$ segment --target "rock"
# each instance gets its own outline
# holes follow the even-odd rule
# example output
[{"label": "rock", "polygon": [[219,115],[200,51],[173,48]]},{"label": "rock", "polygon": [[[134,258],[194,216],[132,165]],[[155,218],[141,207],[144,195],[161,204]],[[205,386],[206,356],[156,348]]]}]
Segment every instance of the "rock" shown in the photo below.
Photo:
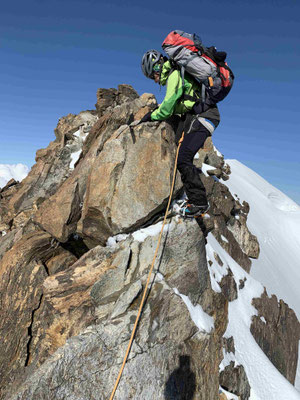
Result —
[{"label": "rock", "polygon": [[112,88],[108,89],[101,88],[97,90],[97,102],[95,105],[97,111],[99,116],[102,116],[107,109],[114,104],[117,94],[117,90]]},{"label": "rock", "polygon": [[226,186],[220,182],[216,181],[211,177],[201,176],[202,181],[206,189],[208,199],[211,205],[210,210],[211,214],[216,215],[221,215],[225,217],[226,223],[232,215],[232,211],[235,205],[235,200]]},{"label": "rock", "polygon": [[19,182],[12,178],[12,179],[9,180],[4,187],[0,188],[0,193],[3,193],[13,186],[17,185]]},{"label": "rock", "polygon": [[258,311],[258,316],[254,316],[252,320],[251,332],[258,344],[277,369],[288,379],[290,383],[294,384],[296,375],[298,355],[298,345],[300,337],[300,324],[293,310],[289,308],[287,304],[282,300],[278,301],[275,295],[268,297],[265,289],[261,297],[253,299],[252,303]]},{"label": "rock", "polygon": [[157,106],[157,102],[155,96],[153,94],[149,93],[143,93],[140,98],[146,106],[147,106],[152,109],[156,107]]},{"label": "rock", "polygon": [[222,169],[224,174],[229,175],[231,174],[231,169],[229,164],[225,164],[223,167],[223,169]]},{"label": "rock", "polygon": [[44,229],[61,242],[66,242],[71,234],[76,231],[77,223],[81,214],[81,209],[80,204],[82,200],[82,196],[79,191],[79,184],[76,180],[72,179],[66,182],[60,190],[47,200],[45,202],[40,208],[34,218],[35,222],[39,224]]},{"label": "rock", "polygon": [[[155,214],[162,210],[170,192],[171,179],[174,163],[175,152],[174,133],[167,124],[150,123],[137,126],[132,133],[135,138],[131,136],[129,128],[115,132],[105,145],[93,164],[89,179],[83,206],[81,219],[77,230],[85,239],[88,246],[92,246],[98,243],[105,244],[108,237],[118,233],[132,231],[140,226]],[[177,179],[177,185],[175,189],[175,194],[181,187],[180,179]],[[134,201],[135,207],[131,207]]]},{"label": "rock", "polygon": [[[7,395],[10,400],[31,398],[48,399],[63,396],[69,399],[92,398],[104,399],[109,397],[124,356],[139,304],[135,299],[140,294],[141,282],[145,280],[153,254],[153,248],[158,236],[147,237],[144,242],[133,241],[132,236],[111,248],[94,247],[67,270],[47,278],[44,283],[46,301],[53,306],[48,312],[38,315],[41,322],[47,317],[46,329],[59,336],[52,343],[61,347],[55,352],[25,380],[20,378],[20,387],[15,383]],[[188,383],[182,388],[181,396],[187,395],[196,399],[214,400],[218,396],[219,380],[218,366],[222,357],[219,344],[226,328],[226,304],[222,296],[210,291],[203,236],[195,221],[174,221],[169,228],[165,251],[157,265],[159,269],[141,319],[134,343],[116,395],[116,399],[130,398],[134,399],[173,398],[176,394],[176,382],[185,376]],[[200,303],[203,309],[210,314],[214,307],[214,328],[211,332],[200,331],[195,325],[182,298],[174,292],[174,284],[181,294],[185,293],[193,304]],[[41,343],[46,344],[48,339],[33,328],[36,337],[40,337],[32,350],[32,363],[43,353]],[[93,316],[93,305],[103,308],[101,318],[82,331],[83,321],[87,324],[88,315]],[[56,315],[56,325],[49,325],[49,315]],[[116,301],[113,313],[109,305]],[[76,336],[81,324],[81,333]],[[79,386],[76,377],[81,377]],[[57,324],[60,319],[65,325]],[[105,304],[107,312],[103,313]],[[191,240],[195,245],[190,247]],[[35,327],[39,326],[36,319]],[[188,283],[183,282],[187,277]]]},{"label": "rock", "polygon": [[135,90],[129,85],[124,84],[118,86],[118,90],[112,88],[110,89],[98,89],[97,94],[97,102],[95,106],[99,116],[101,116],[111,108],[134,100],[140,97]]},{"label": "rock", "polygon": [[229,225],[226,224],[221,216],[214,216],[214,227],[213,234],[220,244],[241,267],[245,269],[245,271],[249,272],[251,267],[251,261],[241,248],[239,244],[232,233],[229,229]]},{"label": "rock", "polygon": [[[81,126],[91,127],[97,122],[98,118],[93,111],[83,111],[77,115],[73,114],[69,114],[66,116],[59,119],[57,126],[54,131],[56,136],[56,141],[64,146],[68,140],[68,133],[69,137],[73,137],[69,135],[72,134],[79,130]],[[37,158],[45,157],[46,153],[40,150],[37,153]]]},{"label": "rock", "polygon": [[218,168],[210,170],[207,171],[207,172],[209,176],[215,176],[220,179],[222,175],[222,170]]},{"label": "rock", "polygon": [[13,212],[10,208],[9,204],[10,200],[13,196],[19,189],[21,185],[22,184],[18,183],[12,179],[1,189],[0,187],[0,232],[4,231],[6,232],[10,230],[12,225]]},{"label": "rock", "polygon": [[228,228],[240,246],[243,251],[248,257],[258,259],[260,250],[257,237],[251,234],[247,226],[245,216],[240,215],[239,219],[234,219],[233,225],[228,225]]},{"label": "rock", "polygon": [[19,189],[10,199],[8,205],[8,215],[7,219],[14,219],[14,227],[23,226],[35,213],[36,209],[49,197],[56,193],[58,188],[68,177],[72,171],[70,167],[73,154],[81,149],[85,137],[90,127],[96,122],[98,117],[94,116],[92,112],[85,111],[77,115],[70,114],[60,119],[55,132],[57,137],[56,141],[50,143],[48,147],[37,151],[36,159],[36,163],[32,168],[27,177],[23,180]]},{"label": "rock", "polygon": [[131,85],[125,84],[120,84],[122,85],[118,85],[117,104],[122,104],[125,102],[132,101],[140,97],[139,96],[138,94]]},{"label": "rock", "polygon": [[[72,174],[59,188],[54,194],[40,206],[38,211],[33,218],[41,227],[49,232],[58,240],[65,243],[71,235],[77,232],[81,235],[82,229],[77,230],[77,224],[81,217],[82,213],[82,208],[86,194],[88,182],[91,178],[91,169],[96,170],[98,160],[106,142],[114,135],[116,136],[120,134],[120,138],[123,138],[124,133],[114,130],[114,127],[119,128],[119,124],[128,121],[131,114],[133,116],[144,104],[139,98],[134,101],[126,103],[108,115],[103,116],[91,129],[89,135],[83,144],[82,157],[79,161]],[[106,240],[108,236],[101,236],[100,240],[94,241],[86,240],[92,248],[97,243],[105,244]],[[94,183],[98,186],[101,185],[101,175],[96,174]]]},{"label": "rock", "polygon": [[220,283],[220,286],[223,294],[228,301],[232,301],[236,299],[238,297],[237,292],[237,287],[231,270],[229,268],[228,270],[228,274],[223,277]]},{"label": "rock", "polygon": [[229,178],[229,176],[223,173],[222,172],[221,178],[225,181],[227,181]]},{"label": "rock", "polygon": [[205,160],[206,163],[218,169],[220,169],[222,168],[224,164],[224,160],[214,152],[209,152]]},{"label": "rock", "polygon": [[77,258],[70,252],[62,248],[59,248],[58,253],[48,260],[45,263],[49,275],[53,275],[57,273],[65,270],[77,261]]},{"label": "rock", "polygon": [[0,359],[1,371],[0,386],[2,389],[14,381],[15,377],[20,373],[29,362],[31,356],[32,326],[37,310],[40,308],[43,297],[42,284],[47,275],[47,271],[43,265],[45,261],[52,253],[51,244],[51,236],[44,232],[36,232],[26,236],[17,242],[10,250],[5,253],[0,261],[0,296],[2,311],[2,316],[0,322],[0,329],[3,334],[0,346]]},{"label": "rock", "polygon": [[140,293],[142,289],[141,281],[137,281],[130,286],[129,290],[123,293],[122,294],[117,301],[115,305],[112,313],[111,316],[112,319],[117,317],[127,311],[127,310]]},{"label": "rock", "polygon": [[243,366],[242,365],[234,366],[234,362],[231,362],[220,374],[220,385],[228,391],[234,394],[244,400],[248,400],[250,397],[250,385]]},{"label": "rock", "polygon": [[[5,231],[3,232],[0,233],[0,261],[1,259],[5,253],[6,252],[13,246],[14,241],[17,230],[12,230],[14,231],[10,231],[7,233]],[[6,234],[3,234],[4,232]]]},{"label": "rock", "polygon": [[[156,247],[161,223],[153,225],[154,221],[160,220],[169,195],[175,154],[174,132],[169,124],[164,122],[137,124],[143,115],[157,107],[154,95],[145,93],[140,97],[130,85],[121,85],[116,89],[98,89],[96,110],[68,115],[60,119],[55,131],[56,139],[45,149],[37,150],[36,162],[27,178],[20,183],[11,181],[0,192],[0,270],[1,330],[3,339],[0,345],[1,379],[1,400],[40,399],[106,399],[110,394],[121,365],[136,317]],[[250,271],[252,257],[258,257],[258,243],[247,227],[248,203],[240,204],[217,178],[226,180],[231,171],[209,137],[195,162],[200,168],[203,162],[212,165],[213,176],[202,176],[211,206],[206,218],[187,220],[173,217],[168,220],[151,277],[147,299],[124,373],[116,394],[116,399],[163,399],[186,398],[198,400],[215,400],[219,395],[219,384],[242,398],[249,398],[249,385],[243,368],[232,364],[226,367],[220,377],[219,368],[224,352],[234,353],[234,338],[223,338],[227,325],[229,302],[236,298],[246,279],[243,274],[234,277],[226,261],[213,251],[208,262],[216,268],[215,276],[219,285],[212,290],[205,249],[206,235],[211,232],[223,248],[246,271]],[[266,297],[252,301],[258,311],[251,328],[256,339],[267,355],[290,381],[294,380],[299,336],[299,322],[286,304]],[[177,179],[174,196],[182,194],[181,180]]]},{"label": "rock", "polygon": [[234,340],[232,336],[228,338],[223,337],[223,345],[224,349],[227,353],[231,353],[235,354],[235,351]]}]

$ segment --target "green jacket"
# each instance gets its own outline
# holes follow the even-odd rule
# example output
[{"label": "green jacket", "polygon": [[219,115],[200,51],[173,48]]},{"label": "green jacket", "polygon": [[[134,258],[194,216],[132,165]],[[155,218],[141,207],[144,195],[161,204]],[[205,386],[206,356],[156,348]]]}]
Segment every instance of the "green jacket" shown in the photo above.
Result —
[{"label": "green jacket", "polygon": [[172,68],[170,61],[166,61],[163,65],[160,80],[161,85],[165,86],[167,83],[167,88],[165,97],[162,103],[159,108],[152,112],[151,117],[152,121],[163,120],[168,119],[171,115],[176,114],[183,114],[191,110],[195,103],[194,101],[186,100],[182,98],[183,93],[188,95],[193,96],[195,90],[200,91],[200,87],[194,79],[187,74],[185,74],[184,81],[184,87],[182,87],[182,80],[181,75],[179,70],[175,70],[169,75]]}]

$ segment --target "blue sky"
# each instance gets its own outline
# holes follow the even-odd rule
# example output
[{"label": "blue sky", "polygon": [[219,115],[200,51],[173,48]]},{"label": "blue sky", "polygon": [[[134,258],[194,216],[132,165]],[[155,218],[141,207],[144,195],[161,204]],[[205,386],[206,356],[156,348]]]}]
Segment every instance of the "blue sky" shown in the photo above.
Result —
[{"label": "blue sky", "polygon": [[24,163],[29,166],[33,165],[36,150],[46,146],[55,138],[53,131],[59,118],[64,115],[94,108],[97,88],[117,87],[120,83],[132,84],[139,94],[146,92],[154,93],[161,102],[165,93],[142,75],[140,67],[141,57],[145,51],[152,48],[161,49],[161,43],[170,30],[179,29],[199,34],[206,45],[213,45],[228,52],[228,61],[236,76],[235,84],[230,95],[220,105],[222,122],[214,134],[214,142],[226,158],[235,158],[247,165],[300,204],[300,139],[299,124],[300,84],[300,6],[299,0],[205,1],[182,1],[149,2],[112,0],[108,3],[94,0],[78,1],[27,0],[10,2],[1,5],[0,26],[0,140],[0,163]]}]

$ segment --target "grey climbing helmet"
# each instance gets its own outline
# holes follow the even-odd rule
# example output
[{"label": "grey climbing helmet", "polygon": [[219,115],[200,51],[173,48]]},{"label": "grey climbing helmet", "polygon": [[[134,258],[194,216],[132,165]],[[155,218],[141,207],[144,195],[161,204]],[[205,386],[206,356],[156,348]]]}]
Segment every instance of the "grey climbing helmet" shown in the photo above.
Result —
[{"label": "grey climbing helmet", "polygon": [[160,62],[161,58],[163,58],[162,54],[156,50],[149,50],[143,56],[141,65],[143,74],[148,78],[153,79],[154,79],[154,72],[153,68],[156,64]]}]

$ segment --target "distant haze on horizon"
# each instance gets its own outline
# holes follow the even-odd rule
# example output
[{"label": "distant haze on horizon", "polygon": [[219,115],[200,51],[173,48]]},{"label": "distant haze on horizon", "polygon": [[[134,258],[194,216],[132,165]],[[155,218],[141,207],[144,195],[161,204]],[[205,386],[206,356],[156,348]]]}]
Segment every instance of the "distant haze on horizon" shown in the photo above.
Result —
[{"label": "distant haze on horizon", "polygon": [[53,131],[59,118],[67,114],[95,108],[97,87],[110,88],[122,83],[131,84],[139,94],[150,92],[155,94],[160,103],[163,99],[165,91],[143,76],[140,66],[141,58],[145,51],[152,48],[161,50],[161,44],[167,34],[175,28],[199,34],[206,45],[213,45],[228,52],[228,62],[236,76],[234,87],[228,98],[220,104],[221,122],[213,137],[214,143],[227,159],[236,159],[252,169],[300,205],[300,139],[299,135],[300,69],[296,67],[300,60],[300,2],[294,1],[247,0],[242,2],[232,1],[201,1],[196,4],[192,1],[155,4],[114,0],[107,2],[92,0],[43,1],[31,0],[24,2],[19,1],[2,4],[0,19],[1,47],[0,113],[1,121],[0,133],[1,137],[0,164],[34,164],[35,150],[46,147],[55,138]]}]

